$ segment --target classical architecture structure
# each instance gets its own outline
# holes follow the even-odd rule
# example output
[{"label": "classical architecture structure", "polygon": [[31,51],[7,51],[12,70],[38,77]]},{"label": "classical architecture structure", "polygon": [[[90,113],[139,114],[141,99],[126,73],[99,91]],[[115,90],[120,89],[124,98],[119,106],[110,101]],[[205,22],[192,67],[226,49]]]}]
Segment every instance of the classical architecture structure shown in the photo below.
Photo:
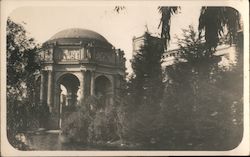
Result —
[{"label": "classical architecture structure", "polygon": [[[235,44],[231,44],[233,45],[218,45],[217,49],[215,53],[216,56],[220,57],[220,61],[221,60],[219,64],[224,65],[222,66],[227,66],[232,64],[235,63],[236,59],[236,49]],[[180,61],[185,61],[182,59],[180,59],[180,51],[179,53],[178,49],[171,49],[173,50],[168,50],[165,52],[164,53],[162,57],[163,61],[162,66],[164,67],[173,65],[177,59]],[[139,37],[134,37],[132,41],[133,43],[133,55],[137,53],[144,44],[145,42],[145,36],[143,35]],[[157,42],[161,42],[160,38],[152,36],[152,40],[153,39]],[[239,39],[242,39],[242,37],[239,37]],[[243,36],[240,34],[239,34],[239,35]]]},{"label": "classical architecture structure", "polygon": [[[115,49],[103,36],[93,31],[84,29],[74,28],[64,30],[57,33],[44,43],[39,53],[42,62],[40,94],[40,103],[48,105],[51,115],[50,122],[54,128],[60,128],[61,124],[60,117],[65,108],[70,108],[78,105],[82,105],[85,100],[90,96],[100,99],[104,106],[113,104],[115,96],[120,87],[121,80],[124,79],[125,73],[125,63],[124,52],[119,49]],[[66,90],[63,94],[62,89]]]},{"label": "classical architecture structure", "polygon": [[[234,45],[218,45],[218,46],[214,55],[220,57],[220,60],[219,65],[227,66],[234,65],[232,64],[236,63],[236,46]],[[186,61],[182,59],[180,59],[180,51],[179,53],[178,49],[172,49],[174,50],[170,50],[163,54],[163,61],[164,61],[162,65],[163,67],[170,66],[174,64],[177,58],[180,61]]]}]

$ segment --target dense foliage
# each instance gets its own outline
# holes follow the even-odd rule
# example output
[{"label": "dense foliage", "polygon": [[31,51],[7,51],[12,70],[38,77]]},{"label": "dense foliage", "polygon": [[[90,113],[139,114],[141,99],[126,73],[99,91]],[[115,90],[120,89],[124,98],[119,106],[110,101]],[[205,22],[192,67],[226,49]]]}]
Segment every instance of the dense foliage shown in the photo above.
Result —
[{"label": "dense foliage", "polygon": [[7,128],[8,136],[10,143],[17,147],[19,142],[16,139],[17,133],[25,131],[29,128],[38,127],[38,123],[35,119],[37,115],[38,111],[33,101],[34,91],[35,74],[39,69],[39,65],[36,59],[36,53],[37,46],[35,43],[33,38],[28,37],[24,27],[20,24],[15,23],[11,19],[7,19],[7,54],[6,52],[7,59]]},{"label": "dense foliage", "polygon": [[162,76],[161,61],[164,48],[161,40],[157,38],[153,37],[147,32],[144,35],[144,44],[138,52],[134,55],[132,60],[131,60],[133,72],[133,76],[129,80],[127,92],[128,95],[125,97],[127,102],[127,109],[128,123],[127,134],[128,139],[141,144],[150,144],[152,140],[154,141],[157,134],[157,127],[156,129],[157,121],[157,117],[159,112],[161,99],[163,90]]},{"label": "dense foliage", "polygon": [[200,37],[202,32],[206,33],[205,34],[205,37],[206,43],[209,48],[216,48],[218,43],[219,43],[219,38],[227,31],[228,42],[231,44],[236,42],[237,38],[237,29],[239,28],[240,20],[240,15],[238,11],[233,8],[229,7],[202,7],[201,10],[199,20],[199,27],[198,27],[200,35]]},{"label": "dense foliage", "polygon": [[134,55],[132,60],[131,61],[134,76],[130,80],[132,84],[131,86],[131,90],[132,90],[131,94],[135,94],[135,105],[139,106],[143,104],[154,104],[159,105],[160,100],[162,91],[162,75],[161,62],[163,51],[164,53],[163,47],[161,44],[161,40],[157,38],[150,36],[150,34],[146,32],[144,35],[145,39],[144,40],[144,44],[138,52]]},{"label": "dense foliage", "polygon": [[62,142],[64,143],[73,142],[77,142],[85,144],[102,144],[109,141],[109,142],[114,141],[119,139],[117,131],[116,113],[116,109],[114,105],[110,105],[110,106],[104,109],[100,108],[101,104],[100,100],[94,96],[89,96],[81,105],[77,106],[74,110],[67,114],[63,114],[62,135]]},{"label": "dense foliage", "polygon": [[181,62],[177,60],[174,65],[166,68],[166,74],[169,80],[166,84],[165,92],[163,100],[162,119],[167,120],[162,122],[164,131],[162,133],[165,137],[162,138],[162,142],[169,147],[173,149],[219,149],[231,149],[238,145],[241,139],[242,133],[242,114],[241,116],[243,105],[243,86],[242,67],[238,66],[232,66],[230,70],[219,67],[219,57],[215,56],[200,40],[191,26],[189,30],[184,30],[184,34],[182,39],[179,39],[179,50]]}]

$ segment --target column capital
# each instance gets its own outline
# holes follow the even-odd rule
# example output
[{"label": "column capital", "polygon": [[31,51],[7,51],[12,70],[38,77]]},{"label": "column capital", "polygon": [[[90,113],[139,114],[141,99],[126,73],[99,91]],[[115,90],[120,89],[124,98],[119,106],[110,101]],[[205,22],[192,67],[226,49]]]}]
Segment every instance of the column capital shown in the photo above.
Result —
[{"label": "column capital", "polygon": [[87,69],[90,71],[93,72],[97,71],[96,70],[96,68],[91,68],[93,67]]},{"label": "column capital", "polygon": [[53,67],[51,66],[46,66],[42,69],[45,71],[53,71]]},{"label": "column capital", "polygon": [[92,72],[96,70],[96,67],[95,66],[91,66],[87,68],[89,69],[88,70]]},{"label": "column capital", "polygon": [[91,71],[92,72],[96,70],[96,67],[86,67],[82,65],[80,67],[80,71]]},{"label": "column capital", "polygon": [[88,69],[86,67],[82,66],[80,68],[81,73],[82,72],[86,72]]}]

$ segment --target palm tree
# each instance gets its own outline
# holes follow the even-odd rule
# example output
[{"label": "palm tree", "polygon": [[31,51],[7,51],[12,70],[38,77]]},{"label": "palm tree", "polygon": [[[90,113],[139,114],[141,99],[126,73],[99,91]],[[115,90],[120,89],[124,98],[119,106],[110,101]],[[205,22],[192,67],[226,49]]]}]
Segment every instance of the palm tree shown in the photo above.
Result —
[{"label": "palm tree", "polygon": [[114,11],[118,13],[122,12],[121,11],[126,9],[126,7],[124,6],[115,6]]},{"label": "palm tree", "polygon": [[177,14],[179,9],[181,8],[179,6],[171,7],[164,7],[160,6],[162,7],[158,7],[159,13],[161,14],[161,18],[160,23],[158,27],[159,28],[160,26],[162,30],[161,31],[161,38],[162,38],[165,50],[167,49],[167,46],[169,42],[171,37],[170,36],[170,31],[171,17],[173,14]]},{"label": "palm tree", "polygon": [[206,43],[209,49],[211,50],[216,48],[219,42],[219,38],[223,35],[224,31],[227,30],[227,37],[229,37],[229,40],[230,44],[235,43],[237,36],[237,29],[239,28],[240,20],[240,15],[238,11],[230,7],[202,7],[201,10],[199,20],[199,24],[198,28],[199,30],[199,34],[200,38],[203,32],[205,33],[205,37]]},{"label": "palm tree", "polygon": [[[171,17],[173,14],[177,14],[180,8],[179,6],[171,7],[162,6],[158,7],[158,8],[160,15],[161,13],[161,18],[160,23],[158,27],[159,29],[161,26],[161,38],[162,38],[165,50],[167,49],[167,46],[170,40],[170,31]],[[127,8],[124,6],[115,6],[114,11],[118,13]]]}]

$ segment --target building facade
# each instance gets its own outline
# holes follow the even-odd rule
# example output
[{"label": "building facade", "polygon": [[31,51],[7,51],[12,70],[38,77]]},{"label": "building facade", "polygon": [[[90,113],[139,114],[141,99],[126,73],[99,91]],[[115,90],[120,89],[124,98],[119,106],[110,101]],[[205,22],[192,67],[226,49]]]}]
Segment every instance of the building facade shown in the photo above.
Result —
[{"label": "building facade", "polygon": [[[224,66],[228,66],[232,65],[236,63],[237,56],[236,55],[236,46],[234,45],[218,45],[218,46],[214,55],[219,57],[220,59],[219,65]],[[163,62],[162,66],[164,67],[173,65],[173,63],[174,65],[177,58],[179,62],[180,61],[186,62],[185,61],[184,59],[180,59],[180,51],[177,50],[179,49],[172,49],[174,50],[170,50],[163,54]]]},{"label": "building facade", "polygon": [[125,62],[124,53],[121,49],[116,49],[101,35],[93,31],[79,28],[73,28],[60,31],[43,44],[39,54],[42,61],[41,64],[42,67],[41,72],[40,95],[40,103],[48,105],[50,116],[49,122],[54,129],[61,128],[61,123],[60,118],[66,108],[71,108],[78,105],[83,105],[86,99],[91,96],[101,99],[104,106],[109,105],[113,105],[115,96],[121,85],[120,85],[125,76]]},{"label": "building facade", "polygon": [[[228,66],[234,64],[236,61],[236,48],[235,44],[231,44],[233,45],[218,45],[218,46],[214,55],[220,57],[220,61],[221,60],[219,64],[223,66]],[[180,61],[185,61],[179,57],[181,55],[178,49],[172,49],[164,52],[162,58],[162,66],[163,68],[175,64],[176,59],[178,59]],[[135,55],[145,43],[145,37],[144,35],[139,37],[134,37],[132,41],[133,43],[133,55]],[[152,36],[152,39],[156,41],[154,42],[161,42],[161,39],[157,37]]]},{"label": "building facade", "polygon": [[[133,37],[132,42],[132,46],[133,50],[132,51],[133,55],[134,55],[140,51],[141,47],[143,47],[145,44],[145,33],[144,35],[137,37]],[[160,38],[153,36],[150,35],[151,39],[155,41],[153,42],[156,42],[161,43],[162,41]]]}]

